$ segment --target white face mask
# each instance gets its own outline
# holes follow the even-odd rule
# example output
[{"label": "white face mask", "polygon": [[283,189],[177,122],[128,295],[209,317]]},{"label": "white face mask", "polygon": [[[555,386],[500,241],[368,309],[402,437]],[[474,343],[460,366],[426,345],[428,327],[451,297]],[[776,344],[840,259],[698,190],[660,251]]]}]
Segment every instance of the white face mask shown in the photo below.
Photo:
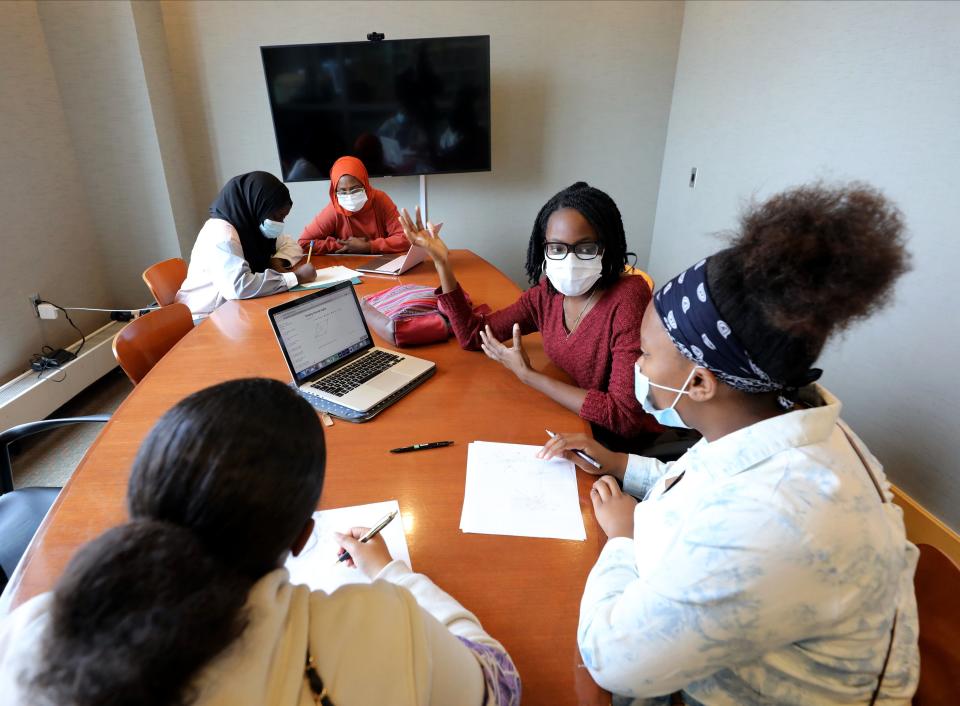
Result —
[{"label": "white face mask", "polygon": [[337,194],[337,201],[343,208],[351,212],[357,212],[367,203],[367,195],[364,189],[358,192],[350,194]]},{"label": "white face mask", "polygon": [[[645,411],[653,416],[657,422],[665,426],[679,428],[690,428],[682,419],[675,408],[683,394],[689,395],[687,388],[696,370],[702,366],[695,365],[690,372],[681,389],[679,389],[653,383],[649,379],[645,374],[641,372],[639,364],[635,362],[635,395]],[[677,393],[677,394],[670,406],[664,409],[656,409],[649,398],[649,387],[653,387]]]},{"label": "white face mask", "polygon": [[283,232],[283,221],[274,221],[269,219],[265,219],[260,226],[261,233],[267,238],[272,239],[278,238]]},{"label": "white face mask", "polygon": [[600,279],[602,272],[602,258],[598,256],[590,260],[580,260],[574,253],[570,252],[561,260],[545,259],[544,271],[552,286],[565,296],[578,296],[585,293]]}]

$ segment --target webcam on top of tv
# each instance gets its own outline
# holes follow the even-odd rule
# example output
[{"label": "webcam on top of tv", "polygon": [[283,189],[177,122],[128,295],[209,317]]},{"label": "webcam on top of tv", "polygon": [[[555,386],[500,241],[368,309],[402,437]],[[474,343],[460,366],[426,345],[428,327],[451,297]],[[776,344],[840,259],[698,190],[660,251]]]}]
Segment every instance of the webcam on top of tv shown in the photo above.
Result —
[{"label": "webcam on top of tv", "polygon": [[366,37],[369,41],[376,42],[384,40],[385,36],[383,33],[371,32],[366,35]]}]

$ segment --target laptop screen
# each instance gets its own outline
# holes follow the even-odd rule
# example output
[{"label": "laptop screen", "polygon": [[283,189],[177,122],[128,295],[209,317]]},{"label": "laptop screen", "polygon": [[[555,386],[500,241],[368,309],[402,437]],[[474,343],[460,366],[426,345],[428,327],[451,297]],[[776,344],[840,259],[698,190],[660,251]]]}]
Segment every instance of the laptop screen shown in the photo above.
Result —
[{"label": "laptop screen", "polygon": [[327,367],[360,350],[371,347],[373,343],[358,305],[352,286],[346,284],[305,297],[270,313],[279,339],[295,378],[298,383],[317,371]]}]

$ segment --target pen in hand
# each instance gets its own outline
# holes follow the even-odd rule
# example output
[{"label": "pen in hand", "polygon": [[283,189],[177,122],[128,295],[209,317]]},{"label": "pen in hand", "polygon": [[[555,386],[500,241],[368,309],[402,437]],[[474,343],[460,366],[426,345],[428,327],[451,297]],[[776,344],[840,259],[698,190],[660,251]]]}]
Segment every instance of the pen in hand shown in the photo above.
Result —
[{"label": "pen in hand", "polygon": [[[377,536],[397,515],[397,511],[392,511],[383,518],[372,528],[359,539],[359,542],[365,543]],[[335,564],[351,559],[351,555],[346,550],[341,548],[341,549]]]},{"label": "pen in hand", "polygon": [[[599,470],[603,465],[595,459],[581,450],[572,450],[570,451]],[[551,431],[544,429],[551,439],[557,435]]]}]

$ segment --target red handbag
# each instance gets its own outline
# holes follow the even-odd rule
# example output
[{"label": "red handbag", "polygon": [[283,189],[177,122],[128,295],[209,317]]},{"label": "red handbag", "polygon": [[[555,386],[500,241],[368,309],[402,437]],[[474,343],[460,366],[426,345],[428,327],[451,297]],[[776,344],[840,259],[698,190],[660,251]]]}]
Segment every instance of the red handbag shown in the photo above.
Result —
[{"label": "red handbag", "polygon": [[363,297],[361,307],[368,325],[382,338],[398,348],[444,342],[450,337],[452,330],[447,319],[438,311],[435,290],[427,286],[407,284],[397,286]]}]

